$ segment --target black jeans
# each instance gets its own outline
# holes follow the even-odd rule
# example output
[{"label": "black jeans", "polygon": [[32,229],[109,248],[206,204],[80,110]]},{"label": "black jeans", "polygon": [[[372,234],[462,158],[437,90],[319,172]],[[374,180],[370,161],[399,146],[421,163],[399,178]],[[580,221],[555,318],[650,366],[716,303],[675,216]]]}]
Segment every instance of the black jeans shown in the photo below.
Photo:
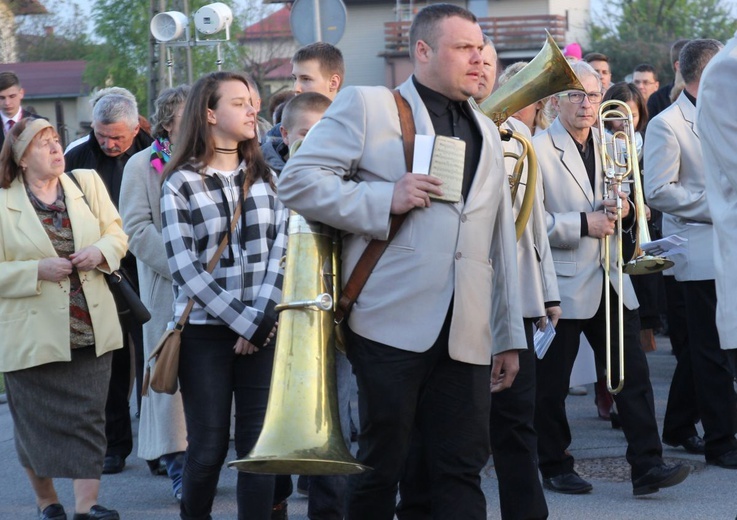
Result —
[{"label": "black jeans", "polygon": [[519,371],[511,387],[491,395],[490,438],[494,463],[498,481],[501,514],[502,520],[521,520],[544,519],[548,517],[548,510],[538,471],[537,436],[534,425],[536,390],[536,361],[533,338],[534,320],[526,318],[524,321],[528,350],[519,351]]},{"label": "black jeans", "polygon": [[[604,290],[597,310],[593,317],[583,320],[563,319],[559,320],[554,340],[543,359],[537,361],[537,384],[535,414],[535,428],[538,434],[538,449],[540,469],[544,478],[548,478],[573,471],[574,459],[567,449],[571,442],[571,433],[566,415],[565,404],[571,371],[579,348],[580,336],[582,331],[591,345],[598,363],[605,367],[606,318],[605,307],[605,295]],[[653,467],[662,463],[662,447],[659,438],[654,406],[654,401],[647,360],[641,348],[639,339],[640,323],[637,311],[624,307],[624,359],[625,373],[623,390],[613,397],[618,407],[623,432],[628,442],[627,459],[631,466],[632,479],[640,477]],[[612,367],[612,380],[616,386],[619,378],[618,333],[617,320],[618,296],[612,288],[610,300]]]},{"label": "black jeans", "polygon": [[[348,356],[357,379],[360,426],[358,460],[373,470],[349,477],[349,499],[346,512],[346,520],[390,520],[394,518],[398,485],[403,474],[413,432],[419,432],[423,452],[419,456],[428,472],[427,481],[432,497],[430,518],[446,520],[474,520],[486,518],[486,501],[480,486],[480,473],[489,458],[488,422],[490,402],[490,371],[488,365],[473,365],[452,360],[448,354],[448,336],[450,320],[448,318],[435,343],[428,351],[420,353],[401,350],[359,336],[348,331]],[[419,490],[421,501],[427,490]]]},{"label": "black jeans", "polygon": [[116,455],[126,459],[132,450],[133,443],[131,419],[129,402],[131,363],[131,347],[129,338],[132,339],[134,351],[143,345],[142,326],[129,317],[121,316],[120,321],[124,344],[123,348],[113,351],[111,373],[105,410],[106,418],[105,430],[107,442],[106,455],[111,456]]},{"label": "black jeans", "polygon": [[[235,444],[237,457],[242,458],[252,449],[262,428],[266,409],[274,355],[274,348],[263,348],[251,355],[236,355],[233,350],[238,336],[225,326],[207,326],[189,325],[183,330],[180,360],[179,378],[187,427],[188,439],[182,489],[181,518],[188,520],[209,520],[221,468],[228,452],[231,404],[235,395]],[[274,476],[239,472],[237,482],[238,520],[268,520],[271,514],[274,489]]]},{"label": "black jeans", "polygon": [[676,281],[674,276],[663,276],[667,302],[669,336],[673,352],[677,360],[677,364],[672,378],[664,417],[662,437],[666,442],[677,443],[698,434],[696,424],[700,421],[700,417],[691,358],[688,346],[689,339],[687,321],[684,283]]},{"label": "black jeans", "polygon": [[735,393],[733,384],[734,378],[728,358],[727,352],[721,349],[716,322],[716,306],[717,300],[714,280],[682,281],[687,311],[688,340],[685,355],[691,360],[696,397],[704,432],[706,460],[718,457],[737,448],[735,433],[737,429],[737,413]]}]

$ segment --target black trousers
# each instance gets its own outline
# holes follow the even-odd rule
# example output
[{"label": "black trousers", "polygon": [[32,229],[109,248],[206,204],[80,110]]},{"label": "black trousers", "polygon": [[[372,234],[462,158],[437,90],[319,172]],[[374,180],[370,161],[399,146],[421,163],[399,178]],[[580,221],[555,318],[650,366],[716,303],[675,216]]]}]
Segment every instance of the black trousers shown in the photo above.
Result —
[{"label": "black trousers", "polygon": [[452,360],[448,354],[449,319],[447,319],[436,342],[428,351],[421,353],[406,351],[378,343],[349,332],[348,337],[348,356],[357,379],[360,426],[358,460],[373,469],[358,475],[352,475],[349,480],[349,495],[346,513],[346,520],[393,520],[395,512],[398,484],[403,474],[414,430],[421,436],[421,458],[427,471],[427,480],[431,498],[431,514],[422,517],[440,520],[480,520],[486,518],[486,501],[480,486],[480,473],[489,458],[490,369],[488,365],[473,365]]},{"label": "black trousers", "polygon": [[[537,361],[537,386],[535,414],[535,428],[538,433],[538,451],[542,475],[546,478],[574,471],[574,459],[567,450],[571,441],[571,434],[566,415],[565,404],[571,371],[579,348],[580,335],[582,331],[591,345],[598,363],[605,366],[606,336],[605,294],[602,290],[602,296],[598,309],[592,318],[584,320],[559,320],[554,340],[543,359]],[[651,468],[662,463],[662,446],[659,439],[657,423],[655,417],[653,392],[649,376],[649,369],[645,355],[641,349],[639,338],[640,325],[638,312],[624,308],[624,357],[625,375],[623,390],[614,397],[620,416],[623,431],[628,442],[627,459],[631,466],[631,474],[633,479],[643,475]],[[618,297],[613,288],[610,292],[611,315],[612,379],[616,384],[619,378],[618,330],[617,321]]]},{"label": "black trousers", "polygon": [[106,456],[117,455],[125,459],[131,453],[133,445],[129,400],[131,367],[130,337],[135,344],[143,345],[142,328],[140,324],[130,323],[134,321],[121,317],[120,321],[123,334],[124,347],[113,352],[111,374],[105,411],[106,419],[105,428],[107,443]]},{"label": "black trousers", "polygon": [[700,421],[700,417],[697,399],[691,358],[688,347],[689,336],[688,332],[686,304],[683,283],[676,281],[675,276],[663,276],[667,303],[667,313],[669,336],[672,348],[677,360],[677,364],[671,382],[664,419],[662,437],[666,442],[677,443],[697,434],[696,424]]},{"label": "black trousers", "polygon": [[686,355],[691,362],[698,406],[704,431],[704,439],[706,443],[706,459],[714,458],[737,448],[735,433],[737,429],[737,415],[733,376],[726,352],[721,350],[716,323],[716,292],[714,280],[681,282],[684,288],[687,316],[688,338]]},{"label": "black trousers", "polygon": [[536,390],[536,365],[533,340],[534,320],[524,319],[528,350],[519,351],[519,360],[520,370],[510,388],[491,395],[490,434],[491,448],[498,481],[501,514],[502,520],[521,520],[544,519],[548,517],[548,510],[538,473],[537,434],[534,425]]}]

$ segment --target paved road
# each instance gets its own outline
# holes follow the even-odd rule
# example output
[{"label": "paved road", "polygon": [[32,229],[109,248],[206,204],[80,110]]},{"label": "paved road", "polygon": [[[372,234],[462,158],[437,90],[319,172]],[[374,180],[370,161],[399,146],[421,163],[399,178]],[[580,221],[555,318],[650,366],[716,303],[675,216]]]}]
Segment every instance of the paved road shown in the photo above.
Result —
[{"label": "paved road", "polygon": [[[570,496],[547,493],[551,519],[576,520],[625,520],[634,519],[657,520],[734,520],[737,515],[737,472],[704,465],[702,459],[679,450],[666,447],[664,454],[667,459],[689,462],[695,470],[687,481],[679,486],[640,498],[633,498],[628,478],[629,468],[624,460],[626,444],[622,433],[596,417],[591,385],[589,396],[569,397],[567,403],[574,439],[570,450],[577,459],[579,472],[593,483],[594,489],[590,495]],[[100,503],[120,510],[123,520],[172,520],[178,518],[178,506],[170,495],[168,478],[150,476],[145,462],[131,456],[123,474],[103,476]],[[15,454],[10,415],[7,404],[0,404],[0,520],[33,519],[35,512],[33,495]],[[675,364],[667,339],[658,337],[658,351],[648,354],[659,422],[664,414],[669,382]],[[235,472],[224,468],[213,512],[213,519],[236,519],[235,498]],[[483,473],[483,486],[488,499],[488,519],[498,519],[497,483],[493,468],[489,465]],[[289,501],[289,517],[293,520],[306,520],[306,499],[295,494]],[[61,500],[69,510],[73,502],[70,481],[59,481],[58,488]],[[230,460],[235,457],[231,450]]]}]

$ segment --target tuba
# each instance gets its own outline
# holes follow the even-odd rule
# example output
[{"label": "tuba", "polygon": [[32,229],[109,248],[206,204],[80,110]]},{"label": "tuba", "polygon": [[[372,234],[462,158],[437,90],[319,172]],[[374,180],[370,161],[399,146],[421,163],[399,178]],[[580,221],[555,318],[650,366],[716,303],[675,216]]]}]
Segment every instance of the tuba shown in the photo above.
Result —
[{"label": "tuba", "polygon": [[[479,107],[482,112],[499,126],[517,111],[546,97],[565,90],[585,90],[550,34],[546,30],[547,37],[544,46],[534,59],[518,73],[481,103]],[[513,201],[516,197],[517,190],[522,178],[524,160],[527,159],[528,169],[527,187],[515,225],[517,240],[521,237],[532,210],[537,180],[537,161],[531,144],[527,139],[508,130],[500,130],[501,136],[504,140],[514,139],[521,143],[523,151],[517,159],[510,181]]]},{"label": "tuba", "polygon": [[289,219],[288,232],[289,240],[285,264],[282,303],[275,307],[280,314],[273,371],[264,425],[256,445],[245,458],[229,462],[228,466],[241,471],[254,473],[319,475],[359,473],[368,469],[353,458],[346,445],[341,432],[337,399],[337,385],[334,366],[336,342],[334,311],[340,281],[336,267],[339,263],[339,238],[336,230],[322,224],[311,222],[292,211]]}]

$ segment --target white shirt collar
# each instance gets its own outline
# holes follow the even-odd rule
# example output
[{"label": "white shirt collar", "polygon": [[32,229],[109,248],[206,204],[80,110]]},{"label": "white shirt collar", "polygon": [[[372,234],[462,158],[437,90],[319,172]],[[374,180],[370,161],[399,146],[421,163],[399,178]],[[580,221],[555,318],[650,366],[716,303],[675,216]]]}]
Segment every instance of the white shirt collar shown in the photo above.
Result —
[{"label": "white shirt collar", "polygon": [[13,117],[7,117],[4,112],[0,112],[0,117],[2,120],[3,130],[7,130],[7,122],[12,119],[16,123],[20,121],[22,114],[22,106]]}]

